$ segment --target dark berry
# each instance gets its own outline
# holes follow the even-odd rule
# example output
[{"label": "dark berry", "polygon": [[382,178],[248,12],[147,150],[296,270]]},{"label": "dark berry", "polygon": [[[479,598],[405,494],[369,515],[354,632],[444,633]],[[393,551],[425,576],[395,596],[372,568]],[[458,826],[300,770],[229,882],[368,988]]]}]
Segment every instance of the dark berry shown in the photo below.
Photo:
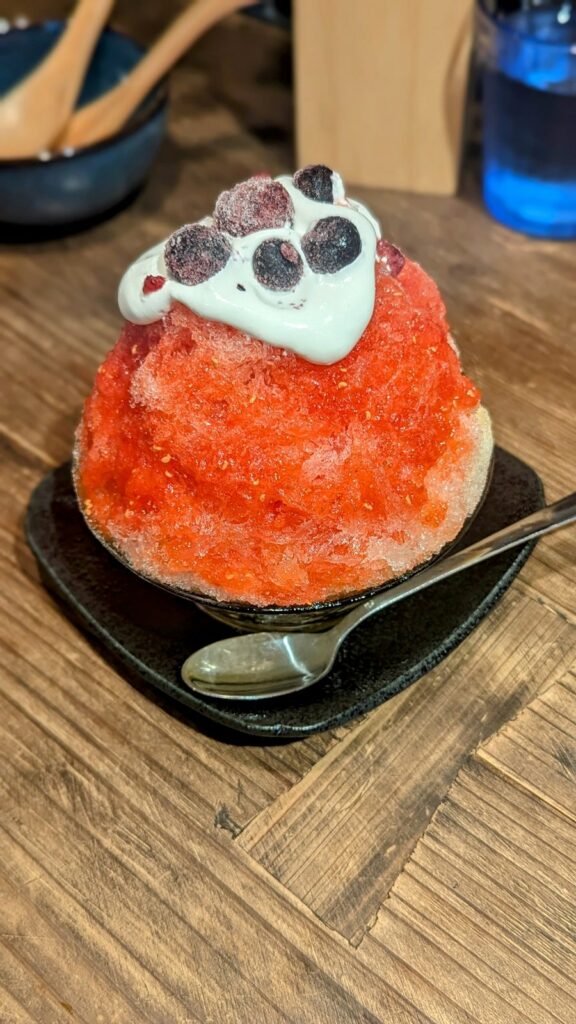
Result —
[{"label": "dark berry", "polygon": [[313,271],[320,274],[335,273],[353,262],[361,252],[361,238],[356,226],[349,220],[343,217],[333,216],[318,221],[302,240],[302,247],[308,263]]},{"label": "dark berry", "polygon": [[405,263],[405,257],[401,251],[390,242],[380,239],[377,244],[377,256],[383,267],[390,276],[396,277],[401,271]]},{"label": "dark berry", "polygon": [[214,221],[218,228],[236,237],[241,237],[260,230],[278,228],[292,224],[294,210],[289,194],[281,184],[267,177],[256,176],[238,184],[230,190],[222,193],[217,200],[214,213]]},{"label": "dark berry", "polygon": [[144,281],[142,290],[145,295],[156,291],[163,287],[166,279],[160,275],[147,275]]},{"label": "dark berry", "polygon": [[253,268],[256,279],[266,288],[276,291],[287,291],[295,288],[303,274],[303,265],[301,257],[295,247],[287,241],[280,239],[270,239],[262,242],[255,251],[253,257]]},{"label": "dark berry", "polygon": [[321,202],[330,203],[334,203],[332,172],[330,168],[324,165],[309,165],[296,172],[293,177],[293,181],[296,187],[309,199]]},{"label": "dark berry", "polygon": [[231,245],[224,235],[211,226],[200,224],[184,225],[171,235],[166,244],[164,253],[166,265],[173,279],[182,284],[191,285],[201,284],[224,268],[232,252]]}]

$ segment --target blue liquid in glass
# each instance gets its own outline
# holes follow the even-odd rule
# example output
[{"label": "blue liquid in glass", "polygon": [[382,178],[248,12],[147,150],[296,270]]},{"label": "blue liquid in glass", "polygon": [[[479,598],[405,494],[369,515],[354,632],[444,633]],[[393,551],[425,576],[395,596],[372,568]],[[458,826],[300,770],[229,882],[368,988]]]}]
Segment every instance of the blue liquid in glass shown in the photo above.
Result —
[{"label": "blue liquid in glass", "polygon": [[[551,238],[576,238],[576,12],[569,3],[562,8],[526,11],[508,16],[506,25],[522,33],[522,37],[502,30],[496,66],[485,71],[484,81],[485,124],[484,131],[484,196],[487,207],[497,219],[520,231]],[[560,47],[545,46],[545,42],[562,43]]]}]

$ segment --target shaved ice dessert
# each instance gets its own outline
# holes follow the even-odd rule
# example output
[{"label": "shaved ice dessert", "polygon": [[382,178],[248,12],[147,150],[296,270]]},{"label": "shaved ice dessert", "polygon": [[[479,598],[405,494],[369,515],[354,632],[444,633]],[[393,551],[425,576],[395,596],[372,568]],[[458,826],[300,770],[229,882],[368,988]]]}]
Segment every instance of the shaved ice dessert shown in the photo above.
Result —
[{"label": "shaved ice dessert", "polygon": [[346,197],[340,177],[328,168],[316,165],[276,180],[261,174],[220,195],[210,218],[181,228],[130,266],[120,285],[119,302],[126,323],[116,344],[100,368],[77,433],[75,482],[81,508],[91,530],[137,572],[156,582],[220,600],[264,606],[309,605],[385,584],[427,562],[457,536],[483,496],[492,456],[490,423],[475,385],[463,374],[438,288],[426,273],[380,234],[378,223],[362,205]]}]

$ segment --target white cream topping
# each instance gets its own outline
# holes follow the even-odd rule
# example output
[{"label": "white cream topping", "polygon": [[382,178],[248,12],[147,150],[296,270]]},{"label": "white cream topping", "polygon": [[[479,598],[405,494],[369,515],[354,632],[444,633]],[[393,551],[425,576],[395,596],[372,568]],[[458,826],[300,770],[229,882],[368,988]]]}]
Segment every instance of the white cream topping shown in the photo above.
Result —
[{"label": "white cream topping", "polygon": [[[312,362],[330,364],[342,359],[353,349],[371,318],[375,299],[375,261],[380,229],[376,220],[361,204],[345,198],[341,178],[333,173],[334,204],[311,200],[296,188],[289,175],[276,178],[290,194],[294,208],[293,226],[263,230],[238,238],[227,235],[232,247],[232,254],[225,267],[205,282],[195,285],[180,284],[168,276],[164,258],[166,240],[146,252],[128,268],[120,283],[118,298],[120,311],[127,320],[137,324],[148,324],[162,318],[177,301],[204,318],[229,324],[273,346],[290,350]],[[319,274],[309,268],[301,248],[301,239],[317,221],[330,216],[344,217],[355,225],[361,237],[362,250],[353,262],[335,273]],[[252,268],[253,254],[262,240],[280,238],[291,243],[301,255],[304,275],[291,291],[272,291],[256,281]],[[147,275],[162,276],[167,280],[161,289],[145,294],[142,290]],[[211,224],[211,218],[205,218],[202,223]]]}]

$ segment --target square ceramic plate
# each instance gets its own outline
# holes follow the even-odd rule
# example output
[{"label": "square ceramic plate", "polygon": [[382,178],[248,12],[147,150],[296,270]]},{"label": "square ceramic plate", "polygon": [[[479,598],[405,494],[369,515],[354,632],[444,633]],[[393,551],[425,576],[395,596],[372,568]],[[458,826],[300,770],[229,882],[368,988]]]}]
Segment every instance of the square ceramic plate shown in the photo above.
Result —
[{"label": "square ceramic plate", "polygon": [[[477,626],[510,585],[532,551],[533,543],[493,558],[404,601],[365,622],[347,639],[330,674],[304,693],[258,702],[225,701],[200,696],[187,689],[180,679],[180,667],[187,656],[205,644],[235,634],[233,629],[207,616],[192,603],[142,580],[112,557],[88,530],[80,513],[72,485],[69,463],[45,476],[31,497],[27,518],[27,536],[47,586],[64,605],[68,615],[95,638],[128,679],[162,692],[200,716],[228,730],[269,738],[296,738],[339,725],[373,708],[420,678],[451,652]],[[493,476],[481,508],[454,550],[464,547],[539,509],[545,503],[540,477],[527,465],[502,449],[496,449]]]}]

